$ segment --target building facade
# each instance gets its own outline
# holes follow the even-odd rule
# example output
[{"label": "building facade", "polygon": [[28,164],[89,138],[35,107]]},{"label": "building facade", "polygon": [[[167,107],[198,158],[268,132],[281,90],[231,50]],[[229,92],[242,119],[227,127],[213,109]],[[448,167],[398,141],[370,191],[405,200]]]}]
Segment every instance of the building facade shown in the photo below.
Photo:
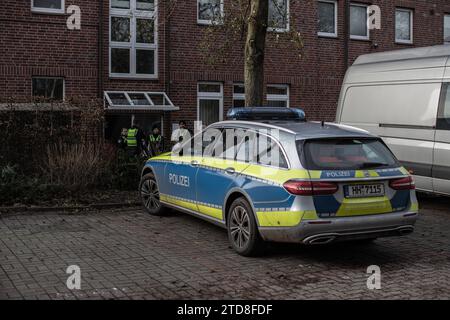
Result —
[{"label": "building facade", "polygon": [[[0,103],[8,101],[26,101],[35,96],[44,96],[62,100],[77,96],[92,99],[104,99],[107,115],[106,136],[117,137],[122,127],[129,127],[132,120],[138,121],[148,130],[155,125],[162,125],[165,135],[169,134],[179,120],[185,120],[191,128],[197,119],[207,124],[224,119],[228,108],[243,105],[244,91],[242,84],[244,79],[243,41],[239,39],[227,47],[223,58],[209,64],[202,44],[215,16],[225,16],[233,11],[233,0],[1,0],[0,5]],[[361,54],[406,48],[441,44],[450,39],[450,0],[379,0],[354,2],[347,0],[270,0],[269,15],[274,24],[268,34],[265,67],[265,105],[304,108],[309,119],[333,121],[341,84],[347,68]],[[369,30],[367,26],[367,8],[370,4],[380,7],[381,30]],[[300,32],[303,45],[301,52],[291,44],[290,31]],[[78,7],[80,11],[80,29],[67,26]],[[213,33],[210,42],[219,47],[226,40],[224,35]],[[286,19],[274,20],[284,11]]]}]

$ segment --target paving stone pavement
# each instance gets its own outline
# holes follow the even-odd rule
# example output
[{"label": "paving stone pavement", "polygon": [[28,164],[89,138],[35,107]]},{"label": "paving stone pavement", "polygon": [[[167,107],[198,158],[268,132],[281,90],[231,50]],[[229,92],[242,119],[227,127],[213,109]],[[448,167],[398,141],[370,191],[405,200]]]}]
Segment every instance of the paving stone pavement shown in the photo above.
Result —
[{"label": "paving stone pavement", "polygon": [[[0,299],[450,299],[450,198],[423,197],[421,215],[415,234],[406,237],[380,239],[372,244],[340,244],[317,247],[279,244],[272,245],[264,258],[241,258],[229,247],[225,230],[183,214],[174,213],[162,218],[149,216],[141,208],[77,213],[17,213],[0,216]],[[368,290],[366,284],[368,276],[366,268],[371,265],[379,265],[382,273],[382,290]],[[69,265],[78,265],[81,270],[81,290],[69,290],[66,285],[67,277],[66,270]]]}]

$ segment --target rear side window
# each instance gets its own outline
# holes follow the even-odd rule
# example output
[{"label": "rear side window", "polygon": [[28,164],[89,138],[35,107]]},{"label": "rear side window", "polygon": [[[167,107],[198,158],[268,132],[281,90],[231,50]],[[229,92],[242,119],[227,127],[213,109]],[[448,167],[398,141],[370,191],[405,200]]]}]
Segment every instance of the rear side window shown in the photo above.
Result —
[{"label": "rear side window", "polygon": [[442,90],[441,97],[440,107],[438,115],[437,128],[439,130],[450,130],[450,85],[449,83],[445,83]]},{"label": "rear side window", "polygon": [[315,170],[353,170],[368,169],[389,168],[398,167],[399,165],[397,161],[389,149],[378,139],[326,139],[322,140],[297,141],[297,149],[306,169]]}]

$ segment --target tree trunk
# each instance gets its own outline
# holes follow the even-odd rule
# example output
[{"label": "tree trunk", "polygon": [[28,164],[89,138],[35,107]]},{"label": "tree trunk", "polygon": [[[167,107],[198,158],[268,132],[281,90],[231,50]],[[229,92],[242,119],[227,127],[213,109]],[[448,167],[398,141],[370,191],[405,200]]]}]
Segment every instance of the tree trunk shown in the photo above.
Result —
[{"label": "tree trunk", "polygon": [[247,35],[245,47],[245,106],[262,106],[264,99],[263,93],[264,91],[264,59],[267,28],[268,14],[268,0],[251,0],[251,9],[249,17]]}]

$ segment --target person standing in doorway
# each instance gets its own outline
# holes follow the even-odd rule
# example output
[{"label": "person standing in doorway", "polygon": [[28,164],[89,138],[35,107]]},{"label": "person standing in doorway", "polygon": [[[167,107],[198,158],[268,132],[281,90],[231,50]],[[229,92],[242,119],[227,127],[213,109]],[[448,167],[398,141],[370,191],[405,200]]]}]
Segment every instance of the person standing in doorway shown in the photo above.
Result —
[{"label": "person standing in doorway", "polygon": [[149,136],[148,143],[148,147],[151,158],[152,157],[159,155],[164,152],[164,139],[160,132],[160,129],[156,126],[154,126],[152,132]]},{"label": "person standing in doorway", "polygon": [[133,128],[128,129],[127,140],[127,147],[130,153],[134,155],[140,155],[142,151],[145,144],[145,140],[144,135],[138,123],[134,123],[132,127]]},{"label": "person standing in doorway", "polygon": [[182,119],[179,123],[179,128],[175,130],[172,134],[171,141],[177,143],[181,143],[186,141],[191,138],[191,134],[189,130],[187,129],[186,122],[183,120]]}]

